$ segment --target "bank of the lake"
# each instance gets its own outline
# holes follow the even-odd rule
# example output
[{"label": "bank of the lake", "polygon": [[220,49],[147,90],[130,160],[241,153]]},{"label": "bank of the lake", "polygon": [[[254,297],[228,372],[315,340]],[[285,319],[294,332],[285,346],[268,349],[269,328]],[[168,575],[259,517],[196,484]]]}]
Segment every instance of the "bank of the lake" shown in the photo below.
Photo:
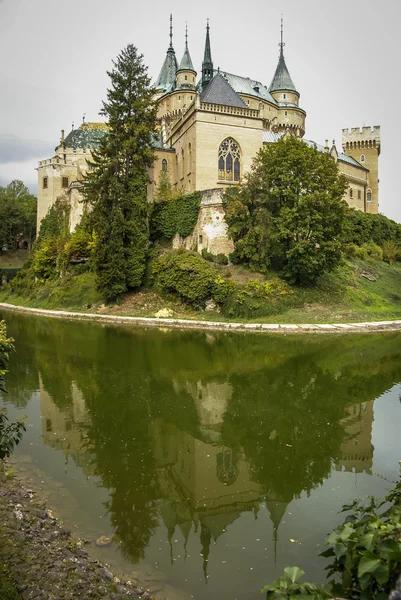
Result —
[{"label": "bank of the lake", "polygon": [[56,517],[52,510],[36,497],[36,492],[25,485],[14,474],[11,465],[0,461],[0,567],[8,574],[11,583],[21,599],[26,600],[37,598],[48,600],[68,600],[81,599],[122,600],[126,598],[148,600],[152,597],[145,591],[136,587],[132,581],[123,581],[111,573],[109,569],[98,561],[90,558],[85,546],[85,542],[73,536]]},{"label": "bank of the lake", "polygon": [[218,321],[211,321],[191,319],[157,318],[134,317],[126,315],[86,312],[80,312],[51,310],[14,305],[6,303],[0,303],[0,309],[25,313],[35,315],[55,318],[96,321],[120,324],[128,324],[145,327],[161,327],[187,329],[201,329],[219,331],[236,331],[258,333],[280,333],[284,334],[323,333],[368,333],[396,331],[401,331],[401,320],[376,321],[370,322],[332,323],[302,323],[298,324],[272,323],[245,323]]}]

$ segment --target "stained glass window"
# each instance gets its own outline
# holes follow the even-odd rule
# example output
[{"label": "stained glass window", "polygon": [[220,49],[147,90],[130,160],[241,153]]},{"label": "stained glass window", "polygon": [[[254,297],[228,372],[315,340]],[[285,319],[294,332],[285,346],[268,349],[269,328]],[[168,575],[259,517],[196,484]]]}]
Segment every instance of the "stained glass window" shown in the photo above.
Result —
[{"label": "stained glass window", "polygon": [[220,144],[218,156],[218,179],[221,181],[240,181],[240,151],[237,142],[231,138],[227,138]]}]

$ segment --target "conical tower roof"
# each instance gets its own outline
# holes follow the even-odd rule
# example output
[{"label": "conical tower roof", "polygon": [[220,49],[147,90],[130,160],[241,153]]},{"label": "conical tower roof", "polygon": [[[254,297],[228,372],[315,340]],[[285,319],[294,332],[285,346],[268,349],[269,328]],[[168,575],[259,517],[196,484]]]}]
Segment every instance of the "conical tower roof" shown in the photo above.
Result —
[{"label": "conical tower roof", "polygon": [[179,70],[188,70],[192,71],[196,73],[195,69],[194,69],[191,57],[189,52],[188,45],[188,38],[187,29],[186,31],[185,50],[179,66]]},{"label": "conical tower roof", "polygon": [[281,20],[281,33],[280,54],[278,64],[272,81],[269,88],[268,92],[283,91],[292,91],[298,93],[290,75],[285,61],[284,56],[283,49],[285,45],[283,41],[283,20]]},{"label": "conical tower roof", "polygon": [[156,88],[166,90],[175,84],[176,72],[178,68],[178,64],[172,42],[172,15],[170,15],[170,44],[164,62],[157,80],[155,86]]}]

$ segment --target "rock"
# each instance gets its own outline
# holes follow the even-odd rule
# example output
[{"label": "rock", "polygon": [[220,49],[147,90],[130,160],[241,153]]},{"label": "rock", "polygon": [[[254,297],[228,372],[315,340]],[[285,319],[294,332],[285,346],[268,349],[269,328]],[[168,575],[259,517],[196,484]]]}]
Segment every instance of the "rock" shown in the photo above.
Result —
[{"label": "rock", "polygon": [[105,568],[103,568],[99,570],[99,573],[107,579],[111,581],[113,578],[113,574]]},{"label": "rock", "polygon": [[105,547],[111,545],[112,541],[113,540],[109,537],[105,536],[100,536],[96,541],[96,546],[101,547]]},{"label": "rock", "polygon": [[213,299],[210,299],[206,302],[205,311],[211,311],[220,312],[220,310],[219,308]]},{"label": "rock", "polygon": [[160,310],[154,315],[156,318],[171,318],[173,315],[174,314],[172,310],[167,308],[164,308]]}]

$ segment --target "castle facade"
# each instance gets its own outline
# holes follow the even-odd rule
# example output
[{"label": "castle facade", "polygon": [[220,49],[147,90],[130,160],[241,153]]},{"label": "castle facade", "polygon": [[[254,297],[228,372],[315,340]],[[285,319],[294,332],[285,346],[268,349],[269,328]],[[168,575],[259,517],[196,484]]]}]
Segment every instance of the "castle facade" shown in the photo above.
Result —
[{"label": "castle facade", "polygon": [[[202,232],[202,222],[214,225],[218,239],[225,235],[221,202],[222,192],[230,186],[239,184],[244,174],[250,170],[254,158],[263,145],[276,142],[282,135],[294,135],[304,140],[306,112],[300,105],[300,94],[293,82],[285,61],[282,29],[278,63],[270,85],[220,69],[215,69],[211,51],[210,28],[207,24],[203,63],[199,78],[192,61],[186,33],[184,53],[179,64],[173,45],[172,21],[170,16],[170,41],[160,73],[154,85],[157,104],[159,129],[155,145],[155,162],[149,174],[148,197],[152,202],[161,172],[166,171],[175,190],[184,193],[200,190],[205,192],[195,239],[190,240],[200,251],[204,246],[210,251],[215,251],[208,231]],[[107,129],[102,123],[84,123],[64,138],[64,132],[52,158],[40,161],[38,169],[38,228],[49,207],[61,196],[71,205],[71,231],[76,227],[82,213],[81,182],[90,167],[91,151],[98,145],[100,137]],[[350,206],[365,212],[377,213],[379,204],[378,158],[380,153],[380,126],[342,130],[342,152],[338,151],[335,144],[322,146],[305,139],[309,145],[314,145],[322,152],[330,153],[349,183],[345,198]],[[217,248],[227,252],[229,245],[220,241]]]}]

